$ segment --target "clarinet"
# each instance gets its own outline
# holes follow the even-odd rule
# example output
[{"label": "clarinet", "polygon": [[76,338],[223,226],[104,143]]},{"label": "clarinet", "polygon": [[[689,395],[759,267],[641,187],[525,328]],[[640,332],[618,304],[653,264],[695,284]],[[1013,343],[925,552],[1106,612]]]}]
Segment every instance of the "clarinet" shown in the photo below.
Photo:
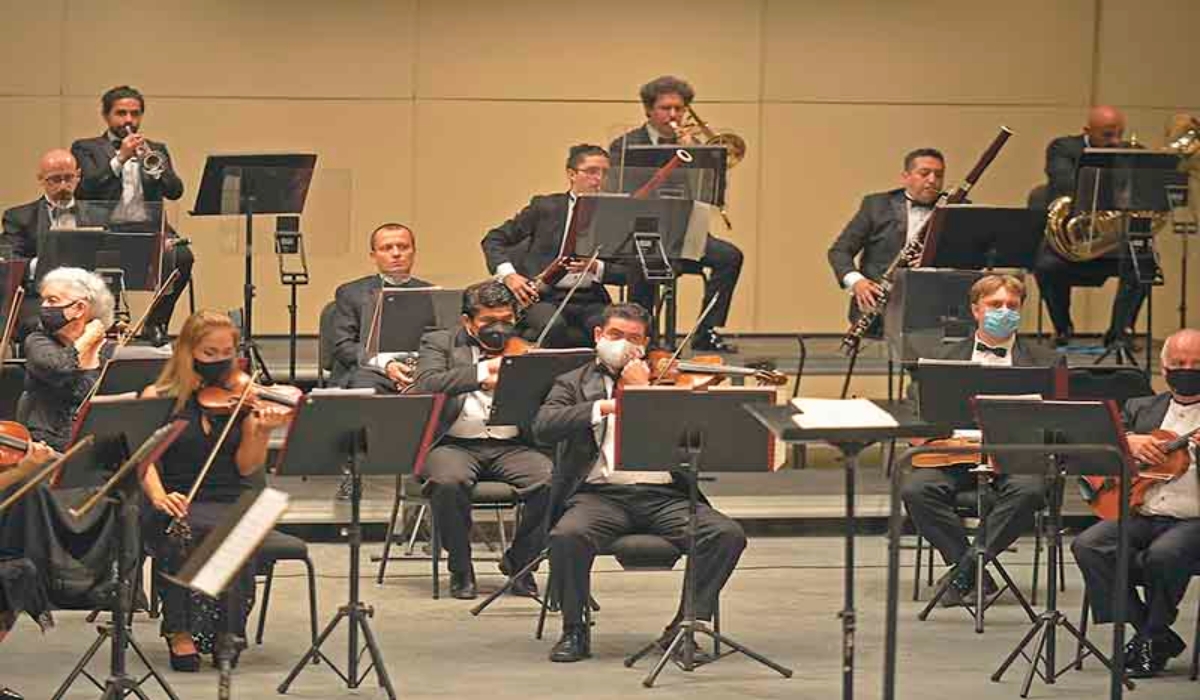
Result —
[{"label": "clarinet", "polygon": [[941,196],[935,206],[935,211],[925,222],[914,238],[906,243],[886,269],[878,282],[881,291],[875,305],[869,310],[862,311],[858,319],[845,334],[841,342],[841,351],[848,355],[856,353],[867,331],[884,310],[890,297],[897,271],[902,268],[914,267],[920,264],[925,248],[929,230],[939,209],[949,204],[957,204],[963,202],[978,180],[996,157],[1013,133],[1009,128],[1001,126],[1000,131],[961,183],[950,193]]}]

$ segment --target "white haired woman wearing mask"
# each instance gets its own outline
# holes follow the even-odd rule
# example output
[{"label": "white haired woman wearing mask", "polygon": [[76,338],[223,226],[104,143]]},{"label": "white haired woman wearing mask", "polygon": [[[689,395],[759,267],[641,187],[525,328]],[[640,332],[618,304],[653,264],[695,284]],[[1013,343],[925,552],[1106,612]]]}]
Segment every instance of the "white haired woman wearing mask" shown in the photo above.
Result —
[{"label": "white haired woman wearing mask", "polygon": [[105,341],[105,332],[113,324],[115,300],[102,278],[84,269],[64,267],[47,272],[39,284],[40,303],[38,328],[27,336],[23,344],[26,361],[25,402],[27,409],[23,418],[34,439],[43,441],[56,450],[63,450],[69,441],[73,414],[97,380],[102,362],[114,352],[114,344]]}]

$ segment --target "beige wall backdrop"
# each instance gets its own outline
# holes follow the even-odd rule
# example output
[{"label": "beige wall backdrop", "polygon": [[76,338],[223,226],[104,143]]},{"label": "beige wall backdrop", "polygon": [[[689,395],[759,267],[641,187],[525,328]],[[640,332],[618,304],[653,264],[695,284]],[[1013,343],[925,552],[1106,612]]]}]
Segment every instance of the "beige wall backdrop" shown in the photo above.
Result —
[{"label": "beige wall backdrop", "polygon": [[[866,193],[894,187],[905,151],[930,144],[947,152],[949,182],[956,182],[1002,123],[1017,133],[972,195],[977,202],[1015,205],[1040,181],[1044,147],[1053,136],[1077,132],[1087,105],[1104,102],[1124,107],[1143,142],[1161,144],[1164,120],[1174,109],[1200,110],[1190,28],[1200,24],[1200,4],[1192,0],[922,0],[696,0],[664,11],[635,0],[127,0],[116,6],[88,0],[0,0],[2,15],[20,19],[21,32],[0,43],[0,203],[8,207],[36,197],[35,164],[41,151],[102,132],[97,98],[112,85],[131,83],[148,95],[144,133],[168,143],[189,191],[172,212],[197,253],[197,298],[202,307],[229,308],[240,304],[242,240],[239,222],[188,217],[206,154],[263,151],[316,152],[320,168],[304,221],[313,282],[301,291],[301,330],[314,333],[318,310],[339,283],[370,270],[365,233],[384,219],[410,222],[419,235],[418,275],[447,286],[463,286],[485,275],[478,239],[538,193],[562,189],[565,148],[580,141],[603,142],[642,119],[636,89],[648,79],[667,72],[688,78],[698,89],[697,109],[712,125],[734,129],[749,140],[750,155],[732,174],[728,207],[747,262],[730,326],[738,330],[841,332],[845,300],[825,262],[825,250]],[[257,331],[276,334],[286,330],[286,290],[279,284],[268,219],[263,219],[256,249]],[[1169,284],[1155,295],[1159,331],[1174,327],[1181,243],[1169,236],[1159,241]],[[1112,284],[1104,290],[1076,292],[1077,325],[1083,330],[1104,330]],[[687,281],[684,311],[695,310],[699,283]],[[1191,265],[1200,269],[1200,245],[1193,245]]]}]

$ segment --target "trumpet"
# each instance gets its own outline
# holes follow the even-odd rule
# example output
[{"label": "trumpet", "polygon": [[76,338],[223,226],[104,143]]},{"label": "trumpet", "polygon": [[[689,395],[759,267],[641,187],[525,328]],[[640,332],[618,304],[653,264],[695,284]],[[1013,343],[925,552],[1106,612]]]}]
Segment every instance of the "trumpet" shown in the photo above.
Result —
[{"label": "trumpet", "polygon": [[[166,164],[166,156],[161,152],[153,149],[145,141],[136,149],[136,155],[140,162],[143,172],[151,177],[156,178],[160,177],[165,170]],[[135,133],[134,125],[130,124],[125,127],[125,137]]]},{"label": "trumpet", "polygon": [[728,151],[727,162],[727,167],[731,168],[735,166],[744,158],[747,151],[747,146],[744,138],[731,131],[716,132],[705,122],[698,115],[691,105],[686,105],[686,114],[682,122],[671,121],[670,125],[675,132],[677,138],[681,144],[694,143],[700,143],[704,145],[724,147]]}]

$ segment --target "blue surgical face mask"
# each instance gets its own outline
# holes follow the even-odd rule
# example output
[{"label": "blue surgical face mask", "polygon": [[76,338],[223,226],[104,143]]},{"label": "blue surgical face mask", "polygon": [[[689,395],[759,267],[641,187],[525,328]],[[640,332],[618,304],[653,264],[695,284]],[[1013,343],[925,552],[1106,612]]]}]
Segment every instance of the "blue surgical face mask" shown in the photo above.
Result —
[{"label": "blue surgical face mask", "polygon": [[993,308],[985,311],[982,328],[985,333],[997,339],[1006,339],[1016,332],[1020,323],[1021,316],[1019,311],[1006,308]]}]

